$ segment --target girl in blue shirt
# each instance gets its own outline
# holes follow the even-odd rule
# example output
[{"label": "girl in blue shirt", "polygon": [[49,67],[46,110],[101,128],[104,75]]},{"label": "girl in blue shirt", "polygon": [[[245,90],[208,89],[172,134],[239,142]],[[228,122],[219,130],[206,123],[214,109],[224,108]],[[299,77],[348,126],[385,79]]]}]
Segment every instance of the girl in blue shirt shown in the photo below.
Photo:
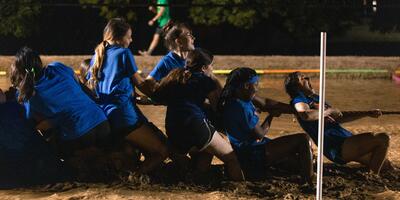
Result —
[{"label": "girl in blue shirt", "polygon": [[284,136],[272,139],[265,137],[268,131],[274,116],[270,113],[263,121],[259,121],[259,116],[252,101],[256,94],[258,85],[258,77],[254,69],[247,68],[237,68],[229,74],[218,104],[219,110],[222,115],[223,123],[230,142],[240,162],[240,164],[247,177],[252,178],[262,177],[266,170],[266,166],[274,165],[284,161],[297,162],[300,168],[303,178],[311,185],[313,172],[312,163],[312,153],[307,135],[303,134],[296,134]]},{"label": "girl in blue shirt", "polygon": [[43,120],[51,127],[57,130],[59,140],[61,144],[61,149],[65,156],[71,155],[78,150],[92,146],[105,147],[107,143],[107,138],[109,134],[109,125],[106,117],[101,109],[83,91],[79,82],[72,69],[58,62],[53,62],[46,66],[43,66],[39,54],[28,47],[24,47],[17,52],[15,57],[15,61],[11,67],[11,83],[18,89],[18,102],[25,104],[28,117],[38,121]]},{"label": "girl in blue shirt", "polygon": [[170,50],[168,54],[161,58],[161,59],[150,73],[146,79],[149,81],[158,82],[164,77],[168,75],[169,72],[176,68],[184,68],[188,52],[194,49],[194,42],[195,38],[192,34],[191,29],[186,25],[182,23],[173,23],[171,20],[164,28],[164,34],[165,43],[166,47]]},{"label": "girl in blue shirt", "polygon": [[[376,118],[382,115],[381,110],[376,110],[368,112],[358,113],[351,112],[349,113],[343,113],[327,104],[326,103],[324,113],[325,117],[324,136],[324,155],[333,162],[340,164],[345,164],[351,161],[356,161],[368,167],[374,173],[379,174],[383,166],[388,169],[392,168],[391,164],[386,158],[389,145],[389,136],[385,133],[372,134],[371,132],[354,135],[349,131],[343,128],[339,123],[353,121],[367,116]],[[297,111],[296,116],[301,126],[304,130],[313,140],[317,145],[318,137],[318,112],[319,97],[312,88],[309,78],[299,72],[295,72],[288,75],[285,81],[285,87],[286,91],[291,98],[291,104]]]},{"label": "girl in blue shirt", "polygon": [[[166,125],[166,129],[169,141],[177,151],[182,154],[186,154],[189,152],[201,152],[206,160],[211,157],[205,155],[215,155],[227,165],[228,173],[233,180],[243,180],[242,173],[237,159],[230,145],[221,137],[220,133],[216,132],[214,126],[210,123],[205,114],[204,103],[205,99],[209,100],[212,107],[215,109],[221,88],[210,77],[212,70],[212,62],[213,56],[205,51],[198,49],[188,52],[187,59],[187,63],[184,69],[175,69],[162,80],[159,87],[155,93],[155,97],[159,100],[167,104]],[[198,171],[206,170],[199,164],[203,162],[199,162]]]},{"label": "girl in blue shirt", "polygon": [[88,74],[88,86],[95,92],[98,97],[98,103],[106,114],[111,126],[112,134],[112,139],[117,140],[124,139],[148,153],[145,160],[140,167],[138,173],[146,173],[150,171],[160,164],[168,155],[165,136],[157,129],[157,131],[142,117],[137,108],[133,99],[132,100],[135,86],[145,94],[149,92],[143,79],[139,73],[133,56],[128,47],[132,41],[132,30],[129,24],[120,18],[114,18],[109,21],[104,30],[103,35],[103,41],[95,48],[95,54],[92,59],[92,65]]},{"label": "girl in blue shirt", "polygon": [[33,184],[44,184],[61,180],[61,162],[56,156],[54,152],[35,129],[33,125],[25,118],[23,106],[14,101],[6,101],[5,95],[0,88],[0,189],[25,186],[29,186]]}]

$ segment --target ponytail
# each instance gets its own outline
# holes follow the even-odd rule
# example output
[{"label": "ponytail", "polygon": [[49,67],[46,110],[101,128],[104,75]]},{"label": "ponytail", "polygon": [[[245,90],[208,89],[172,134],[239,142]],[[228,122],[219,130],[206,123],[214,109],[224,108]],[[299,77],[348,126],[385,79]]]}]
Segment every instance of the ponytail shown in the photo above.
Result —
[{"label": "ponytail", "polygon": [[220,113],[223,113],[223,109],[227,100],[232,99],[236,88],[234,87],[232,83],[234,82],[236,74],[237,74],[235,70],[234,70],[230,72],[228,76],[224,87],[221,92],[220,97],[218,101],[217,107],[217,111]]},{"label": "ponytail", "polygon": [[34,78],[32,74],[33,73],[25,73],[25,75],[18,86],[19,90],[18,102],[22,103],[23,102],[28,100],[33,96],[35,92],[34,87]]},{"label": "ponytail", "polygon": [[186,84],[192,75],[192,74],[193,73],[188,70],[180,68],[172,70],[166,77],[164,77],[160,82],[160,83],[155,90],[155,91],[152,97],[153,98],[158,102],[166,104],[168,101],[172,96],[170,95],[174,95],[172,92],[176,90],[176,86]]},{"label": "ponytail", "polygon": [[122,41],[123,37],[126,35],[127,31],[131,29],[130,25],[123,19],[121,18],[114,18],[109,20],[103,31],[103,41],[96,46],[95,51],[95,58],[93,66],[92,66],[90,71],[91,75],[89,80],[87,81],[87,85],[90,89],[95,90],[95,88],[99,80],[102,79],[102,74],[101,74],[104,61],[106,53],[106,48],[111,41],[114,42]]},{"label": "ponytail", "polygon": [[190,51],[189,52],[187,57],[186,64],[184,68],[178,68],[173,70],[165,77],[161,80],[159,85],[155,91],[155,96],[159,102],[165,101],[169,99],[168,95],[172,93],[173,88],[178,85],[185,85],[191,77],[194,72],[201,72],[204,66],[208,66],[212,63],[213,59],[213,55],[208,51],[204,49],[197,48],[197,49]]},{"label": "ponytail", "polygon": [[90,71],[91,75],[90,78],[87,83],[89,88],[92,90],[94,90],[99,80],[100,78],[101,80],[101,73],[104,59],[105,55],[106,47],[108,45],[107,41],[101,41],[103,42],[99,43],[95,49],[95,53],[94,62],[93,66],[92,66]]},{"label": "ponytail", "polygon": [[38,53],[27,47],[23,47],[16,53],[14,62],[11,66],[11,73],[10,80],[13,86],[19,90],[18,102],[23,103],[21,102],[28,101],[35,93],[34,84],[35,86],[35,78],[41,73],[42,67],[42,62]]}]

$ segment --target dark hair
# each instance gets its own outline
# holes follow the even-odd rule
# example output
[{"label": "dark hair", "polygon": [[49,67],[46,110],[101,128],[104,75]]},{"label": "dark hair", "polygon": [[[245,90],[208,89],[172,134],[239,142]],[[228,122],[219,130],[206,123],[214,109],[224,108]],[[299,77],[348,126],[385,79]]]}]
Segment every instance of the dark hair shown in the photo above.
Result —
[{"label": "dark hair", "polygon": [[95,59],[93,65],[91,69],[91,76],[89,80],[88,81],[88,87],[93,90],[97,84],[98,81],[101,77],[101,72],[103,63],[105,56],[105,51],[109,41],[120,41],[125,35],[129,29],[131,29],[130,25],[122,18],[114,18],[109,20],[103,32],[103,38],[102,42],[99,43],[95,49]]},{"label": "dark hair", "polygon": [[182,85],[186,84],[194,72],[200,72],[204,66],[207,66],[211,64],[213,60],[213,55],[208,51],[204,49],[196,48],[196,49],[188,52],[188,54],[185,67],[172,70],[168,75],[161,80],[159,85],[155,92],[155,95],[158,100],[166,99],[168,94],[170,93],[170,88],[172,88],[176,85]]},{"label": "dark hair", "polygon": [[290,73],[286,78],[284,82],[284,84],[286,92],[292,99],[298,95],[299,89],[299,78],[300,72],[299,71],[295,71],[297,72]]},{"label": "dark hair", "polygon": [[18,50],[15,56],[15,60],[11,67],[11,73],[10,80],[13,86],[19,90],[18,102],[28,101],[35,93],[34,87],[35,81],[35,77],[41,73],[43,67],[42,62],[38,53],[30,48],[26,47],[23,47],[19,50]]},{"label": "dark hair", "polygon": [[79,77],[82,83],[84,84],[88,81],[83,81],[87,79],[86,78],[89,68],[90,70],[90,65],[91,59],[84,59],[80,64],[79,69],[79,73],[80,71]]},{"label": "dark hair", "polygon": [[219,98],[217,110],[220,112],[218,113],[223,113],[223,109],[225,104],[229,99],[233,98],[235,91],[240,88],[247,82],[257,75],[256,71],[253,69],[247,67],[243,67],[241,68],[237,68],[233,70],[229,73],[224,87]]},{"label": "dark hair", "polygon": [[186,62],[185,69],[189,70],[191,72],[196,72],[201,71],[202,67],[210,65],[213,61],[214,57],[211,52],[205,49],[197,48],[196,49],[189,51],[187,56],[186,58]]},{"label": "dark hair", "polygon": [[171,50],[175,50],[179,47],[178,46],[175,41],[175,40],[181,36],[185,29],[191,31],[191,29],[186,24],[178,22],[174,22],[171,20],[163,27],[164,39],[164,43],[167,49]]}]

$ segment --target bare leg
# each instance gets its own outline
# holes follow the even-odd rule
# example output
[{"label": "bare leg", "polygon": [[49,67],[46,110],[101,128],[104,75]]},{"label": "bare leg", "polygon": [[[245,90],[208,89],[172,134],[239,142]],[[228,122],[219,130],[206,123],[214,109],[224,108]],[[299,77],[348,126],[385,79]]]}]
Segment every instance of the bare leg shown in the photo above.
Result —
[{"label": "bare leg", "polygon": [[[385,133],[379,133],[375,135],[372,133],[364,133],[362,134],[355,135],[345,140],[342,147],[342,156],[343,160],[347,162],[352,161],[357,161],[364,164],[368,166],[370,170],[379,175],[379,173],[383,164],[386,159],[387,154],[390,140],[389,136]],[[370,154],[370,158],[369,161],[364,161],[368,154]],[[363,156],[366,156],[363,161]]]},{"label": "bare leg", "polygon": [[140,54],[143,55],[147,56],[152,54],[152,53],[157,46],[160,39],[160,34],[156,33],[153,36],[153,38],[151,43],[147,51],[139,51]]},{"label": "bare leg", "polygon": [[209,145],[205,149],[204,151],[214,155],[222,161],[223,161],[227,168],[227,170],[231,179],[237,181],[243,181],[244,177],[240,167],[240,164],[231,146],[228,141],[224,140],[220,134],[221,133],[215,132],[211,141]]},{"label": "bare leg", "polygon": [[294,134],[292,135],[284,136],[274,139],[270,141],[266,144],[266,157],[267,165],[272,165],[280,161],[285,158],[290,158],[297,154],[299,158],[301,169],[302,175],[305,180],[310,184],[312,184],[313,169],[312,166],[312,153],[310,145],[308,136],[305,134]]},{"label": "bare leg", "polygon": [[164,137],[166,136],[161,136],[159,132],[157,132],[146,124],[143,125],[126,136],[126,139],[133,144],[147,153],[145,160],[137,172],[142,173],[148,173],[156,167],[162,162],[164,161],[169,154],[167,146],[165,140],[161,140],[160,137]]}]

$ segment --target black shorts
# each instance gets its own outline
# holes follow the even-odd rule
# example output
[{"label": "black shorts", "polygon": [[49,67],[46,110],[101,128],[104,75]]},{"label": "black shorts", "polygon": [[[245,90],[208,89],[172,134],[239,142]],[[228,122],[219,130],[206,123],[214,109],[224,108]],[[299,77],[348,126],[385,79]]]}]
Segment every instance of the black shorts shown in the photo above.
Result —
[{"label": "black shorts", "polygon": [[190,118],[184,122],[175,124],[172,126],[167,124],[166,127],[167,131],[168,139],[171,145],[175,148],[178,153],[182,154],[186,154],[193,148],[200,151],[206,148],[209,144],[215,132],[214,126],[206,119]]},{"label": "black shorts", "polygon": [[163,35],[164,32],[162,27],[158,27],[158,25],[155,31],[155,34]]},{"label": "black shorts", "polygon": [[73,155],[75,151],[83,149],[90,147],[96,147],[102,149],[109,149],[110,126],[107,120],[106,120],[96,126],[90,130],[82,136],[76,139],[65,141],[60,141],[59,144],[62,155],[66,156],[67,157]]}]

